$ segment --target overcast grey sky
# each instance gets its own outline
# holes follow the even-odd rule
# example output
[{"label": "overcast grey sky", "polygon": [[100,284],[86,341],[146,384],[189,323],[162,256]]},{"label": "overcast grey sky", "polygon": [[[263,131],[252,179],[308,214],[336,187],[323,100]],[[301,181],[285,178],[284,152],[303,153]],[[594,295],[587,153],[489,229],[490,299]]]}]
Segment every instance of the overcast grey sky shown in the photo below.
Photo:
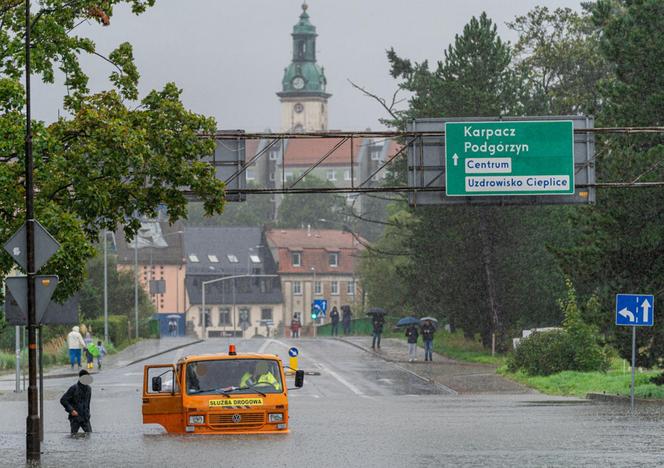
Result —
[{"label": "overcast grey sky", "polygon": [[[279,129],[280,105],[275,93],[280,90],[282,74],[291,57],[291,31],[301,11],[301,0],[158,0],[156,6],[137,18],[126,8],[117,8],[110,27],[103,28],[95,23],[79,27],[80,34],[88,34],[96,41],[99,52],[107,54],[123,41],[131,41],[141,76],[141,92],[157,88],[172,80],[182,89],[184,103],[194,111],[216,117],[219,128],[256,130]],[[420,61],[427,59],[434,62],[442,57],[443,51],[471,17],[485,11],[497,24],[502,37],[511,41],[515,39],[504,23],[544,2],[550,8],[562,6],[580,10],[579,0],[336,0],[309,0],[309,15],[318,32],[317,53],[318,63],[325,67],[329,92],[333,94],[329,102],[330,129],[357,130],[379,127],[378,118],[386,116],[377,104],[351,87],[348,78],[383,96],[391,96],[397,83],[389,76],[385,50],[393,46],[401,56]],[[36,118],[53,121],[61,107],[62,87],[37,86],[34,94]],[[108,88],[106,77],[113,70],[97,57],[83,60],[94,90]]]}]

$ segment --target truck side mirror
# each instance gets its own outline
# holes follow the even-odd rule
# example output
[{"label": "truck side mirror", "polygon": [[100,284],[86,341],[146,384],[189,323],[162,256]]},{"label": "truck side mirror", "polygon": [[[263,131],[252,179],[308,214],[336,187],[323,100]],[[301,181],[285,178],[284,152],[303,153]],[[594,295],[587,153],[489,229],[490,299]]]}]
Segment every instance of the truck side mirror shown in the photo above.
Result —
[{"label": "truck side mirror", "polygon": [[296,388],[300,388],[303,387],[304,381],[304,375],[305,375],[303,370],[297,370],[295,373],[295,381],[294,383]]},{"label": "truck side mirror", "polygon": [[153,392],[161,392],[162,390],[162,381],[161,376],[155,376],[157,377],[152,377],[151,387]]}]

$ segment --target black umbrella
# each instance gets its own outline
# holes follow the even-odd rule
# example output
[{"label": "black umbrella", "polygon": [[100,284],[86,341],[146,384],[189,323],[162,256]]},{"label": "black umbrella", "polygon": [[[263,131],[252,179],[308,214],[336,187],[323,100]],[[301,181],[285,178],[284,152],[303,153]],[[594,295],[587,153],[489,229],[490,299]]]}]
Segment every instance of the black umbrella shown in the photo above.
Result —
[{"label": "black umbrella", "polygon": [[420,320],[416,318],[412,317],[408,316],[410,317],[405,317],[400,319],[396,324],[397,327],[401,327],[413,325],[418,325],[420,324]]},{"label": "black umbrella", "polygon": [[367,315],[384,315],[388,312],[385,311],[385,309],[378,307],[372,307],[367,311]]}]

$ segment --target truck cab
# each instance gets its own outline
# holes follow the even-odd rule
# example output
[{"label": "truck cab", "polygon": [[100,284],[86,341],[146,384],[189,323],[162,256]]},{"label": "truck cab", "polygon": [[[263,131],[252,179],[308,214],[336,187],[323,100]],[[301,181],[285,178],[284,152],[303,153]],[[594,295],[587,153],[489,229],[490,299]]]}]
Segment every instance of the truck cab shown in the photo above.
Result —
[{"label": "truck cab", "polygon": [[[146,365],[144,369],[142,409],[143,424],[160,424],[168,433],[223,434],[288,433],[288,389],[286,385],[286,376],[281,359],[277,355],[246,353],[237,354],[232,344],[227,354],[192,355],[182,358],[175,364]],[[300,370],[295,372],[295,389],[303,386],[304,372]]]}]

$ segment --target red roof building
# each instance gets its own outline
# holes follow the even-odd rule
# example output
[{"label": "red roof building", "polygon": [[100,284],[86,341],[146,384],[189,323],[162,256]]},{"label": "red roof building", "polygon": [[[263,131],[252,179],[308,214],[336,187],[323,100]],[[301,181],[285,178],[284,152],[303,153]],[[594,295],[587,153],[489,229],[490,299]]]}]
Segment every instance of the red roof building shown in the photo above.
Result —
[{"label": "red roof building", "polygon": [[314,299],[327,299],[328,303],[327,317],[318,323],[326,323],[329,319],[329,313],[334,306],[341,312],[341,305],[349,305],[353,311],[361,304],[361,291],[358,285],[355,272],[365,240],[356,238],[354,234],[345,231],[324,229],[274,229],[266,232],[266,239],[273,256],[277,262],[277,271],[281,278],[284,301],[284,313],[287,320],[299,316],[306,329],[308,324],[311,333],[311,305]]}]

